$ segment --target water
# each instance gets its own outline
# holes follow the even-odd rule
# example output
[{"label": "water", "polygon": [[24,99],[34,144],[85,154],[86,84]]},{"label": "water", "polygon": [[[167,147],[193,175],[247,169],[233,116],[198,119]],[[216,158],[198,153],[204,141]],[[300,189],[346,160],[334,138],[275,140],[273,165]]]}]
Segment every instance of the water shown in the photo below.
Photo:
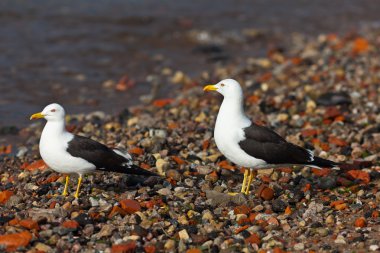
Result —
[{"label": "water", "polygon": [[[151,88],[146,79],[149,74],[159,73],[163,66],[181,70],[192,76],[197,76],[202,70],[211,70],[219,62],[210,60],[210,53],[195,53],[194,49],[201,43],[191,38],[190,30],[204,30],[222,38],[231,38],[232,42],[224,41],[222,56],[227,54],[230,63],[241,57],[256,56],[264,53],[269,43],[281,43],[287,40],[289,33],[297,32],[314,36],[320,33],[338,32],[343,33],[359,29],[362,24],[379,23],[380,4],[371,0],[359,1],[292,1],[270,0],[252,1],[248,0],[190,1],[137,0],[133,1],[118,0],[58,1],[36,0],[31,1],[11,0],[1,0],[0,8],[0,127],[13,125],[21,127],[29,123],[30,114],[40,111],[47,103],[58,102],[64,105],[69,113],[76,113],[101,110],[111,113],[116,113],[129,106],[139,102],[138,96],[149,92]],[[118,92],[113,89],[103,88],[103,83],[108,80],[118,81],[123,75],[127,75],[136,81],[136,85],[125,92]],[[240,40],[241,31],[246,28],[264,29],[268,35],[265,39],[252,42]],[[167,96],[166,91],[170,89],[170,84],[165,84],[160,96]],[[168,95],[175,96],[175,90]]]}]

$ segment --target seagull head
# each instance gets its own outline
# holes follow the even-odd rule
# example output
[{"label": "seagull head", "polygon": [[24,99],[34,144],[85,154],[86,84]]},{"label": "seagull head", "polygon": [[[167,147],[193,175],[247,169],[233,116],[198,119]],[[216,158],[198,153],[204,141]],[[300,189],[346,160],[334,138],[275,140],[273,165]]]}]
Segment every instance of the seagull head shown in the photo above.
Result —
[{"label": "seagull head", "polygon": [[45,107],[42,112],[37,113],[33,114],[30,118],[30,120],[35,119],[44,118],[48,121],[59,121],[63,120],[65,116],[65,112],[63,107],[60,105],[56,103],[54,103]]},{"label": "seagull head", "polygon": [[210,85],[206,85],[203,90],[206,91],[216,91],[223,95],[225,98],[230,97],[235,98],[233,97],[239,98],[243,96],[242,90],[240,85],[236,80],[232,79],[225,79],[216,84]]}]

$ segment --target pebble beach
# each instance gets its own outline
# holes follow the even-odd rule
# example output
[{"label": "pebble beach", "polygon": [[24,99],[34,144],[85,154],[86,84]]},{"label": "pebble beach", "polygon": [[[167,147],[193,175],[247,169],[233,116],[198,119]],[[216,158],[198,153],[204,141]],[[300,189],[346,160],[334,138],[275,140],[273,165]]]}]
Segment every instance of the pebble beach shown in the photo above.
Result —
[{"label": "pebble beach", "polygon": [[[379,252],[380,155],[380,36],[375,30],[363,33],[337,34],[323,34],[311,38],[293,34],[288,47],[271,47],[263,57],[242,58],[238,63],[218,65],[213,69],[203,71],[198,77],[191,77],[179,69],[163,68],[153,77],[156,84],[164,83],[177,92],[175,96],[157,98],[152,94],[147,94],[138,105],[128,107],[115,114],[98,111],[87,114],[72,114],[68,111],[67,128],[71,132],[90,137],[109,146],[126,148],[140,167],[158,173],[162,178],[143,178],[113,173],[96,173],[86,176],[79,200],[73,197],[76,179],[72,179],[68,198],[61,196],[65,177],[50,170],[42,161],[38,152],[38,142],[44,124],[41,120],[19,129],[16,135],[24,141],[13,146],[3,145],[0,151],[0,251],[13,252],[188,252]],[[243,175],[241,169],[228,161],[218,150],[213,139],[213,130],[221,99],[220,95],[203,93],[202,86],[230,77],[235,78],[244,86],[246,112],[254,122],[270,127],[291,142],[310,149],[320,157],[347,164],[340,170],[297,167],[258,170],[249,195],[238,194],[232,197],[228,192],[239,192]],[[125,80],[120,83],[109,83],[105,89],[116,89],[126,84]],[[258,36],[255,32],[245,36]]]}]

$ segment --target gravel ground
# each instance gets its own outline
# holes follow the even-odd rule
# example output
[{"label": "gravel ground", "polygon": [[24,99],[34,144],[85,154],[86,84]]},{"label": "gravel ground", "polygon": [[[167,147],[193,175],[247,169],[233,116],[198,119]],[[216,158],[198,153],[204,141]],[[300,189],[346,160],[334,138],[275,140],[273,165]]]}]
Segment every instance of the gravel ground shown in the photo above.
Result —
[{"label": "gravel ground", "polygon": [[[380,153],[380,49],[380,37],[373,31],[364,35],[352,34],[342,37],[331,34],[309,39],[294,34],[290,48],[271,48],[265,58],[245,59],[238,64],[224,65],[193,79],[180,72],[165,68],[156,78],[158,83],[169,82],[179,91],[177,98],[159,99],[145,105],[127,108],[117,115],[107,115],[99,111],[88,115],[70,115],[67,120],[70,131],[93,138],[110,146],[126,147],[135,158],[136,164],[162,175],[162,179],[152,178],[129,177],[125,175],[101,172],[86,176],[79,201],[73,198],[76,180],[72,179],[70,197],[55,195],[63,191],[64,177],[50,170],[41,162],[38,152],[38,141],[44,122],[36,122],[18,132],[25,142],[14,148],[1,147],[0,226],[0,251],[39,252],[247,252],[255,251],[290,252],[353,252],[380,251],[379,188],[380,169],[378,157]],[[269,126],[292,142],[314,150],[315,154],[339,162],[348,162],[341,170],[314,169],[303,167],[258,170],[250,195],[229,196],[227,192],[239,192],[243,176],[239,168],[228,162],[218,151],[213,140],[213,128],[221,99],[220,95],[202,93],[203,84],[214,83],[226,77],[236,78],[244,85],[247,112],[254,121]]]}]

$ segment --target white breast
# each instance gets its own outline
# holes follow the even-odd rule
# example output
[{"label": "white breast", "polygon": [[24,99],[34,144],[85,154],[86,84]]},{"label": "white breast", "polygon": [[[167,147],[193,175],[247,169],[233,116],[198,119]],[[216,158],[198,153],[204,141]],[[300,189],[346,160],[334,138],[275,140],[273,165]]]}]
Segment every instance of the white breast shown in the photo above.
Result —
[{"label": "white breast", "polygon": [[261,167],[267,164],[265,161],[260,159],[257,159],[249,155],[241,149],[238,143],[244,139],[245,139],[243,128],[250,126],[252,124],[250,120],[245,116],[244,112],[241,112],[234,104],[230,104],[224,100],[221,107],[217,118],[214,132],[214,136],[216,144],[221,153],[234,163],[240,166],[252,168],[257,167]]},{"label": "white breast", "polygon": [[67,132],[65,132],[58,134],[48,126],[49,122],[45,127],[41,136],[39,148],[40,152],[42,158],[49,167],[54,170],[60,173],[73,173],[84,174],[96,169],[95,165],[81,158],[71,156],[66,150],[69,142],[75,136]]}]

